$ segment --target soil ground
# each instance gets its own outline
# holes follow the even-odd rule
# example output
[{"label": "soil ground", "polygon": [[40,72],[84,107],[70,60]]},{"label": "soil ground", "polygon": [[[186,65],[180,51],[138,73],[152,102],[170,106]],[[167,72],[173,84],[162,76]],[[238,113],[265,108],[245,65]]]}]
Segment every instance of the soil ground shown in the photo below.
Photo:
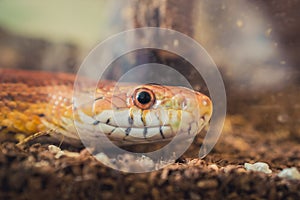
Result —
[{"label": "soil ground", "polygon": [[[300,199],[300,180],[290,180],[278,177],[278,172],[287,167],[295,167],[300,169],[300,151],[298,139],[293,139],[287,134],[263,134],[244,123],[244,119],[239,115],[227,117],[224,128],[224,132],[212,152],[202,160],[196,158],[198,149],[196,141],[182,158],[177,162],[157,171],[139,174],[122,173],[109,168],[103,165],[83,149],[75,149],[67,146],[63,148],[78,153],[72,156],[63,156],[56,159],[54,154],[48,150],[48,144],[36,143],[18,148],[14,142],[3,142],[0,147],[0,199],[95,199],[218,199]],[[271,175],[260,172],[247,171],[243,166],[245,162],[252,163],[260,161],[268,163],[272,171]]]}]

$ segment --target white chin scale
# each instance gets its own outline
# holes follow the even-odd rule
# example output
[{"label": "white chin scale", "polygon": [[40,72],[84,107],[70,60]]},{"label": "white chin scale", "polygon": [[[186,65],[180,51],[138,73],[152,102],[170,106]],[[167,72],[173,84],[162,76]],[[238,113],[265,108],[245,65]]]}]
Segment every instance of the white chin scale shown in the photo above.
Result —
[{"label": "white chin scale", "polygon": [[[80,121],[76,121],[76,126],[80,131],[84,131],[85,137],[95,140],[95,138],[100,138],[104,136],[104,134],[113,141],[125,142],[126,144],[149,143],[172,139],[177,133],[181,134],[182,136],[193,137],[202,129],[205,124],[204,120],[201,119],[196,122],[194,117],[188,112],[177,110],[171,110],[167,111],[163,110],[153,110],[143,114],[141,110],[136,112],[131,111],[131,117],[129,110],[118,110],[116,111],[106,110],[93,117],[89,116],[78,110]],[[84,136],[80,135],[81,139]]]}]

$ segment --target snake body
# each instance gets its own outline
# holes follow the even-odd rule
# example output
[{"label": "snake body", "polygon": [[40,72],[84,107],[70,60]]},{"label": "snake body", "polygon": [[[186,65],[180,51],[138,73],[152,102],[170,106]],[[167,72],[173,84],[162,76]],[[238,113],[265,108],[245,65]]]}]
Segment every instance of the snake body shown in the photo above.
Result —
[{"label": "snake body", "polygon": [[27,136],[40,132],[46,131],[50,129],[55,130],[67,138],[79,139],[77,132],[78,128],[82,130],[90,137],[96,139],[99,132],[104,133],[110,140],[119,142],[125,144],[133,144],[159,142],[172,139],[176,134],[189,135],[197,134],[208,122],[212,114],[212,103],[208,97],[203,94],[182,87],[155,85],[157,84],[145,84],[139,85],[135,84],[119,85],[113,82],[107,81],[98,82],[96,89],[93,89],[95,96],[92,102],[85,105],[73,106],[73,87],[75,75],[70,74],[4,69],[0,69],[0,134],[13,134],[20,140]]}]

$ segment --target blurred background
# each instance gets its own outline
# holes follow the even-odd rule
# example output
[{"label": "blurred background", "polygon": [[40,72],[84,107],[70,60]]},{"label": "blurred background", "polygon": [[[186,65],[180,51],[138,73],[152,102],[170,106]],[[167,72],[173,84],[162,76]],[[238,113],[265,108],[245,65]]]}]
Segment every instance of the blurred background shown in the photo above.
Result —
[{"label": "blurred background", "polygon": [[[58,197],[60,199],[114,199],[161,199],[165,196],[169,199],[219,199],[284,199],[299,199],[300,182],[276,176],[283,168],[295,167],[300,171],[300,41],[300,0],[132,0],[77,0],[51,1],[29,0],[24,1],[12,0],[0,0],[0,74],[2,68],[13,68],[29,70],[76,73],[82,62],[92,49],[100,42],[119,32],[138,27],[161,27],[177,30],[193,38],[203,46],[217,65],[225,84],[227,99],[227,114],[220,139],[211,152],[204,159],[199,159],[199,148],[206,130],[198,134],[193,144],[174,164],[156,172],[139,174],[121,173],[104,166],[89,156],[87,151],[63,146],[64,138],[55,143],[39,138],[27,147],[20,147],[0,137],[0,199],[46,199]],[[113,79],[120,77],[134,66],[149,62],[153,62],[170,66],[183,74],[195,89],[210,95],[200,74],[184,59],[167,51],[144,49],[123,55],[110,65],[106,78]],[[248,172],[243,170],[244,163],[254,163],[263,161],[271,166],[272,174]],[[47,144],[53,144],[71,151],[71,155],[57,153]],[[149,150],[146,144],[128,147],[128,151],[145,152]],[[120,155],[116,158],[129,167],[135,167],[130,157]],[[155,69],[137,73],[137,78],[153,74]],[[10,104],[10,96],[0,91],[7,99]],[[174,75],[164,79],[174,79]],[[157,147],[151,143],[150,148]],[[112,48],[106,50],[109,54]],[[3,100],[0,95],[0,105]]]},{"label": "blurred background", "polygon": [[[295,139],[300,142],[300,97],[299,93],[300,75],[300,22],[300,1],[296,0],[281,1],[277,0],[257,0],[253,1],[241,0],[194,0],[186,1],[182,0],[146,1],[131,0],[121,1],[114,0],[88,1],[70,0],[60,1],[56,0],[47,2],[35,0],[20,1],[12,0],[1,0],[0,5],[0,68],[14,68],[70,72],[75,73],[85,57],[97,44],[112,35],[131,28],[149,26],[155,26],[175,29],[190,36],[199,42],[207,51],[216,63],[221,72],[225,83],[228,100],[228,116],[237,116],[230,121],[243,127],[250,123],[257,130],[261,132],[279,136],[283,139]],[[166,63],[176,62],[176,58],[160,52],[154,54]],[[199,77],[192,77],[192,82],[197,82]],[[186,71],[192,71],[188,67]]]}]

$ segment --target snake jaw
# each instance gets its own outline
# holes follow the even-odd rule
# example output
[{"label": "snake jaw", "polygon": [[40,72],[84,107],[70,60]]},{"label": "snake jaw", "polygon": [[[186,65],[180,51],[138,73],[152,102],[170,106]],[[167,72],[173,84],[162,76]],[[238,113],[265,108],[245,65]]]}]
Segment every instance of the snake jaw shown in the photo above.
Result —
[{"label": "snake jaw", "polygon": [[[92,104],[86,105],[76,108],[75,120],[76,128],[81,133],[80,138],[82,139],[86,138],[91,141],[106,135],[111,140],[120,144],[128,144],[149,143],[165,141],[169,141],[177,135],[182,136],[187,139],[195,136],[209,121],[212,114],[212,103],[208,97],[200,93],[181,87],[143,85],[139,87],[125,87],[115,92],[105,94],[101,93],[97,94],[102,98],[96,98]],[[155,99],[149,108],[145,109],[134,102],[133,95],[137,91],[141,91],[141,87],[143,91],[150,91]],[[61,130],[71,130],[69,123],[60,123]],[[63,132],[64,136],[67,133]]]},{"label": "snake jaw", "polygon": [[[95,101],[93,106],[94,110],[93,114],[81,112],[79,115],[81,129],[85,129],[91,131],[90,135],[96,137],[99,132],[103,133],[113,141],[119,141],[129,144],[158,142],[164,140],[169,140],[179,134],[188,137],[195,136],[209,121],[212,114],[212,103],[208,97],[200,93],[192,91],[188,89],[175,87],[143,85],[132,90],[132,87],[121,90],[121,94],[112,93],[112,96],[108,96],[104,98],[99,98]],[[144,92],[146,86],[155,96],[155,103],[147,109],[142,109],[134,103],[132,91],[136,91],[142,88]]]}]

